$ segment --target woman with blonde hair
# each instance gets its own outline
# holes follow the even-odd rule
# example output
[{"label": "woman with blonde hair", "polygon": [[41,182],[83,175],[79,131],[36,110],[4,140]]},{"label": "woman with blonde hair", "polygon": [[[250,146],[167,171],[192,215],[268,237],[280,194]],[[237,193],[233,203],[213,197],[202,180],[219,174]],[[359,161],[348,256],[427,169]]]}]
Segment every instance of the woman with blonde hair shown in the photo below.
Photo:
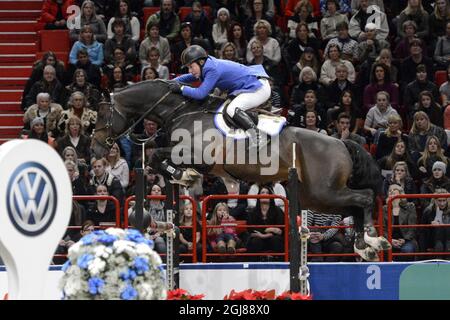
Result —
[{"label": "woman with blonde hair", "polygon": [[109,172],[119,180],[124,190],[128,187],[129,181],[129,168],[127,163],[125,159],[121,155],[120,149],[117,143],[114,143],[109,152],[107,156],[107,159],[110,165],[105,169]]},{"label": "woman with blonde hair", "polygon": [[380,52],[378,56],[375,60],[375,62],[381,63],[385,65],[389,68],[390,74],[390,81],[395,84],[398,83],[398,68],[394,65],[392,63],[392,53],[390,49],[389,48],[385,48],[380,51]]},{"label": "woman with blonde hair", "polygon": [[57,150],[64,158],[64,152],[69,146],[75,150],[77,156],[77,160],[86,164],[90,162],[90,149],[91,139],[83,133],[83,130],[81,120],[77,116],[73,115],[68,118],[64,136],[57,140]]},{"label": "woman with blonde hair", "polygon": [[103,44],[99,42],[95,39],[93,28],[89,25],[84,25],[80,31],[79,40],[74,43],[70,52],[69,57],[69,61],[72,65],[76,65],[78,61],[77,55],[80,50],[83,49],[87,50],[89,58],[92,64],[99,66],[103,65],[104,59],[103,48]]},{"label": "woman with blonde hair", "polygon": [[377,160],[391,153],[391,152],[394,147],[396,142],[399,140],[408,141],[408,135],[403,133],[402,130],[403,126],[403,122],[401,118],[398,114],[392,114],[388,116],[387,127],[385,131],[381,132],[379,138],[376,151],[376,155],[375,157]]},{"label": "woman with blonde hair", "polygon": [[[408,168],[408,164],[404,161],[399,161],[394,164],[392,169],[392,173],[385,178],[383,182],[383,194],[387,196],[389,187],[393,184],[397,184],[397,185],[401,186],[406,194],[416,194],[417,190],[415,182],[410,173]],[[415,199],[409,199],[409,201],[413,201]]]},{"label": "woman with blonde hair", "polygon": [[423,177],[429,177],[432,175],[432,171],[433,165],[436,161],[441,161],[447,166],[449,162],[448,158],[444,155],[444,151],[441,147],[439,139],[435,136],[428,136],[426,141],[426,145],[422,153],[422,156],[418,159],[417,164],[419,170]]},{"label": "woman with blonde hair", "polygon": [[246,59],[248,63],[253,59],[253,55],[251,51],[251,46],[254,41],[258,40],[262,43],[264,51],[265,56],[271,60],[275,63],[279,63],[281,59],[281,51],[280,46],[277,40],[269,35],[273,34],[272,33],[272,28],[269,22],[263,19],[261,19],[255,23],[254,27],[255,35],[249,42],[247,46]]},{"label": "woman with blonde hair", "polygon": [[300,72],[306,67],[311,67],[317,75],[320,71],[320,65],[318,60],[314,52],[314,49],[310,47],[307,47],[303,52],[300,57],[300,58],[293,66],[291,70],[291,72],[294,83],[297,83],[299,78]]},{"label": "woman with blonde hair", "polygon": [[423,111],[419,111],[414,114],[413,119],[413,123],[410,132],[408,136],[408,140],[409,148],[411,152],[414,159],[418,159],[421,152],[425,149],[427,138],[431,136],[435,136],[438,140],[441,147],[445,150],[447,147],[447,135],[443,129],[431,123],[429,118],[427,114]]},{"label": "woman with blonde hair", "polygon": [[237,49],[234,43],[230,42],[227,42],[223,44],[220,50],[220,59],[228,60],[241,63],[244,61],[241,61],[238,55]]},{"label": "woman with blonde hair", "polygon": [[92,27],[96,41],[105,42],[107,37],[107,32],[105,24],[100,16],[96,14],[96,10],[94,2],[90,0],[87,0],[82,2],[81,9],[81,14],[75,17],[75,23],[74,28],[70,30],[70,40],[74,41],[78,40],[80,32],[80,27],[85,25],[89,25]]}]

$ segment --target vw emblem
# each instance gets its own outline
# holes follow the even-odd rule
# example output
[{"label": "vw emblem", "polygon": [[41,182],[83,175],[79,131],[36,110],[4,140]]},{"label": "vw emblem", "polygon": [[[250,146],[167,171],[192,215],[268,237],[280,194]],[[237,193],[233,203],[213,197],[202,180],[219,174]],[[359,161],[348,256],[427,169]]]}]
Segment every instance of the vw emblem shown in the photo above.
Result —
[{"label": "vw emblem", "polygon": [[36,236],[44,232],[50,225],[55,215],[57,204],[57,194],[54,180],[47,169],[39,163],[33,162],[26,162],[19,166],[11,175],[8,183],[7,194],[7,209],[9,217],[16,228],[22,233],[31,236]]}]

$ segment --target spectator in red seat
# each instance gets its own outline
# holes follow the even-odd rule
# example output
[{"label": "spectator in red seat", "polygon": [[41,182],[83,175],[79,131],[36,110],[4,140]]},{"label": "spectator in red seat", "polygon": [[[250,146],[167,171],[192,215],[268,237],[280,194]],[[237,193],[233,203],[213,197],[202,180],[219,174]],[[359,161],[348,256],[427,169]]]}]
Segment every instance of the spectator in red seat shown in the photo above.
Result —
[{"label": "spectator in red seat", "polygon": [[374,139],[374,143],[377,144],[378,140],[379,134],[387,128],[388,124],[388,120],[389,116],[394,114],[398,116],[398,112],[390,105],[390,98],[388,93],[384,91],[379,91],[376,96],[377,102],[367,113],[364,125],[364,130],[372,135]]},{"label": "spectator in red seat", "polygon": [[[415,39],[417,39],[416,34],[417,26],[415,22],[411,20],[406,20],[403,24],[402,28],[404,32],[404,36],[398,41],[393,53],[395,58],[401,62],[410,56],[410,50],[411,42]],[[421,42],[422,52],[426,52],[427,48],[424,42]]]},{"label": "spectator in red seat", "polygon": [[52,137],[57,137],[58,133],[57,125],[61,116],[63,110],[60,104],[51,103],[51,98],[49,94],[45,92],[37,94],[36,100],[36,104],[31,105],[27,110],[24,115],[24,129],[30,129],[30,124],[34,119],[38,117],[43,119],[45,124],[46,132]]},{"label": "spectator in red seat", "polygon": [[149,65],[147,65],[142,68],[141,77],[141,81],[149,80],[153,80],[159,78],[159,75],[156,69]]},{"label": "spectator in red seat", "polygon": [[333,122],[336,126],[336,121],[341,113],[346,113],[350,118],[350,131],[355,134],[359,132],[363,128],[364,120],[363,114],[357,105],[354,93],[350,90],[346,89],[342,92],[338,102],[331,108],[328,108],[327,113],[327,121],[330,125],[329,124],[328,128],[333,128]]},{"label": "spectator in red seat", "polygon": [[239,59],[236,46],[231,42],[228,42],[223,44],[220,50],[220,54],[219,58],[221,59],[228,60],[240,63],[243,63],[243,61]]},{"label": "spectator in red seat", "polygon": [[56,72],[55,68],[51,65],[45,65],[43,72],[43,76],[42,80],[35,82],[32,86],[29,92],[25,98],[25,110],[36,102],[36,98],[39,93],[44,92],[49,93],[52,102],[60,104],[62,103],[63,93],[63,87],[59,80],[56,77]]},{"label": "spectator in red seat", "polygon": [[[352,12],[352,6],[351,4],[355,1],[349,0],[339,0],[340,11],[339,12],[343,14],[351,14]],[[320,0],[320,8],[321,14],[325,14],[327,10],[327,5],[326,7],[327,1],[325,0]]]},{"label": "spectator in red seat", "polygon": [[228,42],[229,42],[233,43],[236,47],[239,58],[241,61],[245,61],[247,46],[247,41],[245,37],[243,27],[239,22],[233,21],[230,25],[227,35]]},{"label": "spectator in red seat", "polygon": [[[392,233],[392,242],[393,252],[410,253],[416,252],[418,248],[418,244],[416,238],[416,228],[393,228]],[[393,201],[392,212],[392,225],[412,225],[417,224],[417,215],[415,206],[413,202],[409,202],[404,199],[397,199]],[[389,188],[389,197],[406,193],[401,186],[393,183]],[[384,236],[387,237],[388,233],[387,223],[388,217],[387,205],[383,205],[383,222],[385,231]],[[409,256],[405,257],[399,257],[394,260],[414,260],[413,256]]]},{"label": "spectator in red seat", "polygon": [[158,76],[158,78],[166,80],[168,80],[170,75],[169,74],[169,70],[167,66],[165,65],[160,64],[160,54],[159,49],[155,47],[151,47],[148,51],[147,60],[148,63],[143,64],[143,66],[149,65],[153,67],[157,72]]},{"label": "spectator in red seat", "polygon": [[129,61],[126,57],[126,53],[124,49],[120,47],[118,47],[114,49],[114,57],[110,64],[105,65],[103,71],[104,69],[105,74],[110,74],[112,73],[114,68],[118,67],[122,69],[125,73],[125,78],[129,81],[131,81],[137,73],[136,67],[134,63],[135,62]]},{"label": "spectator in red seat", "polygon": [[124,193],[129,183],[129,175],[130,171],[127,163],[125,159],[121,156],[121,152],[118,144],[114,143],[106,157],[109,163],[109,166],[107,166],[106,170],[117,178],[118,178],[121,183]]},{"label": "spectator in red seat", "polygon": [[358,46],[358,51],[357,60],[360,62],[366,61],[368,59],[374,61],[380,54],[383,49],[389,49],[390,45],[388,41],[381,39],[377,39],[376,37],[378,30],[376,24],[371,22],[365,26],[366,39],[360,42]]},{"label": "spectator in red seat", "polygon": [[336,66],[335,71],[335,78],[326,89],[325,99],[326,103],[327,109],[332,110],[341,102],[341,98],[345,90],[346,91],[350,91],[352,94],[352,103],[358,105],[356,93],[356,88],[354,84],[348,80],[349,76],[348,77],[349,72],[348,67],[345,63],[341,63]]},{"label": "spectator in red seat", "polygon": [[[448,167],[448,162],[439,161],[435,161],[430,168],[432,170],[427,178],[424,178],[423,182],[420,188],[420,194],[427,194],[434,193],[436,190],[441,188],[447,190],[446,194],[450,192],[450,179],[446,176],[446,172]],[[423,198],[425,199],[421,199],[422,207],[425,208],[429,205],[431,199],[427,199]]]},{"label": "spectator in red seat", "polygon": [[66,106],[69,98],[72,93],[78,91],[83,93],[86,97],[88,101],[90,106],[92,110],[97,110],[99,101],[100,101],[101,97],[99,90],[92,84],[88,82],[87,78],[88,78],[86,71],[83,69],[76,69],[73,76],[73,82],[65,87],[65,91],[64,96],[63,105]]},{"label": "spectator in red seat", "polygon": [[212,49],[207,46],[201,39],[194,38],[192,34],[192,27],[189,22],[181,23],[180,32],[179,38],[181,39],[171,46],[171,51],[173,54],[173,58],[175,72],[178,73],[182,71],[180,68],[181,56],[182,52],[188,47],[192,45],[199,45],[203,47],[207,52],[212,52]]},{"label": "spectator in red seat", "polygon": [[[109,200],[97,200],[92,204],[90,205],[86,213],[87,219],[94,221],[95,225],[99,225],[105,222],[110,222],[112,223],[116,221],[116,216],[114,203]],[[109,194],[107,186],[103,184],[96,185],[96,189],[95,196],[109,196]]]},{"label": "spectator in red seat", "polygon": [[356,133],[354,133],[350,131],[351,127],[350,128],[351,122],[351,118],[347,113],[343,112],[341,113],[340,113],[336,121],[336,126],[337,132],[332,135],[332,137],[342,140],[351,140],[363,146],[366,142],[365,138]]},{"label": "spectator in red seat", "polygon": [[287,63],[291,66],[298,62],[302,54],[305,52],[307,48],[313,49],[313,53],[317,58],[319,54],[320,43],[317,39],[309,36],[309,30],[307,24],[301,21],[296,28],[296,37],[289,42],[284,50],[284,54],[286,57]]},{"label": "spectator in red seat", "polygon": [[108,88],[109,92],[114,92],[118,89],[123,88],[127,85],[127,81],[128,81],[126,73],[122,68],[117,66],[118,67],[114,67],[108,75]]},{"label": "spectator in red seat", "polygon": [[292,66],[291,73],[292,79],[294,83],[294,84],[298,84],[300,77],[299,79],[300,74],[303,69],[304,68],[308,66],[308,67],[312,68],[316,75],[319,74],[320,70],[320,66],[317,57],[314,52],[314,51],[311,47],[307,47],[304,51],[300,57],[300,59]]},{"label": "spectator in red seat", "polygon": [[[383,0],[369,0],[369,5],[375,5],[379,7],[381,11],[386,13],[385,9],[384,2]],[[351,0],[351,4],[352,12],[355,13],[358,9],[360,5],[360,0]]]},{"label": "spectator in red seat", "polygon": [[341,58],[341,50],[338,44],[332,44],[329,48],[327,59],[323,64],[321,68],[320,78],[319,80],[323,85],[327,86],[331,85],[336,78],[336,68],[341,64],[345,64],[347,68],[347,78],[351,83],[355,83],[355,70],[353,64],[349,61]]},{"label": "spectator in red seat", "polygon": [[[227,32],[231,22],[230,14],[227,8],[220,8],[217,13],[217,18],[214,23],[212,29],[212,36],[214,48],[217,52],[223,44],[227,42]],[[260,1],[262,0],[257,0]]]},{"label": "spectator in red seat", "polygon": [[[234,255],[236,248],[236,243],[238,239],[235,226],[224,226],[221,228],[208,228],[207,231],[208,238],[211,249],[220,253],[224,253],[227,252]],[[215,207],[212,213],[210,220],[208,220],[207,225],[212,226],[217,226],[227,224],[236,224],[236,219],[230,215],[229,209],[226,203],[220,201]]]},{"label": "spectator in red seat", "polygon": [[439,142],[439,145],[443,147],[443,148],[447,148],[447,135],[443,129],[431,123],[429,118],[427,114],[423,111],[419,111],[414,114],[413,122],[408,139],[409,147],[414,159],[418,159],[421,153],[425,150],[426,142],[430,136],[436,136]]},{"label": "spectator in red seat", "polygon": [[349,36],[348,22],[343,21],[336,26],[336,29],[338,33],[338,36],[331,39],[327,44],[324,51],[324,56],[328,56],[328,51],[330,46],[337,45],[339,46],[341,53],[341,58],[349,61],[353,64],[357,63],[359,59],[359,52],[358,43]]},{"label": "spectator in red seat", "polygon": [[45,25],[45,29],[53,30],[60,29],[67,29],[67,24],[66,26],[68,16],[71,11],[67,10],[69,6],[73,5],[75,1],[73,0],[45,0],[42,7],[42,12],[38,22]]},{"label": "spectator in red seat", "polygon": [[416,69],[416,79],[408,84],[405,90],[405,94],[403,102],[407,110],[410,117],[412,117],[415,108],[415,104],[419,101],[419,96],[421,92],[425,91],[429,91],[433,96],[435,101],[438,101],[439,97],[439,92],[437,87],[435,83],[427,79],[427,69],[425,65],[419,65]]},{"label": "spectator in red seat", "polygon": [[[192,252],[194,246],[193,243],[193,209],[191,201],[185,201],[182,205],[180,217],[180,227],[183,226],[190,227],[188,228],[180,228],[180,247],[179,246],[180,253],[188,253]],[[201,225],[199,219],[197,219],[196,226],[196,240],[197,256],[200,257],[202,253],[201,243]]]},{"label": "spectator in red seat", "polygon": [[44,119],[37,117],[32,120],[30,126],[30,130],[29,134],[25,134],[21,135],[21,139],[35,139],[40,140],[46,143],[50,146],[54,148],[55,146],[54,142],[54,138],[50,137],[47,133],[45,129]]},{"label": "spectator in red seat", "polygon": [[318,114],[316,110],[305,111],[305,129],[313,131],[321,134],[328,135],[327,131],[318,127],[319,122],[318,118]]},{"label": "spectator in red seat", "polygon": [[[448,0],[436,0],[433,12],[430,16],[429,20],[430,32],[431,37],[434,41],[437,37],[444,36],[446,33],[447,24],[450,19],[450,4]],[[429,43],[433,46],[434,42]]]},{"label": "spectator in red seat", "polygon": [[404,60],[401,65],[400,71],[400,86],[401,88],[405,87],[411,82],[415,80],[416,78],[417,67],[420,65],[425,65],[427,77],[428,81],[434,81],[434,70],[433,63],[432,59],[428,58],[423,54],[422,45],[423,42],[420,39],[416,38],[410,42],[410,56],[405,59]]},{"label": "spectator in red seat", "polygon": [[255,23],[254,27],[255,35],[249,42],[247,46],[246,60],[249,62],[253,59],[253,55],[251,51],[251,45],[255,40],[259,40],[263,46],[265,56],[271,60],[276,64],[280,63],[281,57],[281,51],[280,46],[278,42],[275,38],[269,36],[272,34],[272,29],[269,23],[265,20],[262,19]]},{"label": "spectator in red seat", "polygon": [[304,100],[301,104],[297,105],[293,105],[293,110],[289,111],[288,123],[292,126],[304,128],[306,127],[306,113],[309,111],[316,111],[317,115],[317,123],[318,127],[322,129],[326,129],[327,125],[327,118],[326,111],[321,103],[318,101],[316,92],[312,90],[309,90],[305,92]]},{"label": "spectator in red seat", "polygon": [[[394,164],[400,161],[402,161],[406,163],[408,167],[408,170],[414,179],[418,179],[418,170],[416,165],[411,158],[409,150],[407,144],[407,142],[402,140],[398,140],[395,144],[390,154],[381,158],[377,161],[382,171],[390,171],[392,172]],[[382,174],[385,175],[385,173]]]},{"label": "spectator in red seat", "polygon": [[41,60],[36,62],[33,67],[32,72],[26,83],[25,87],[23,91],[22,100],[22,106],[23,111],[27,106],[25,106],[25,98],[29,92],[33,84],[43,79],[43,70],[46,65],[51,65],[55,68],[56,74],[57,79],[62,83],[64,80],[65,67],[63,62],[57,59],[56,55],[51,51],[47,51],[43,56]]},{"label": "spectator in red seat", "polygon": [[364,88],[363,109],[365,113],[372,107],[376,104],[376,94],[381,91],[389,92],[392,107],[398,110],[399,104],[399,90],[397,85],[393,84],[390,78],[390,72],[389,67],[382,63],[379,62],[372,65],[371,79],[371,83]]},{"label": "spectator in red seat", "polygon": [[90,60],[94,64],[100,66],[103,64],[104,60],[103,49],[103,45],[95,39],[92,27],[90,25],[86,25],[81,28],[79,40],[75,42],[70,52],[69,56],[69,60],[71,64],[75,65],[78,61],[77,54],[80,49],[84,49],[87,50]]},{"label": "spectator in red seat", "polygon": [[198,1],[194,1],[192,4],[192,10],[186,17],[182,22],[187,22],[191,23],[192,33],[194,37],[208,41],[211,45],[212,41],[212,24],[202,7],[202,4]]},{"label": "spectator in red seat", "polygon": [[85,25],[90,25],[92,28],[94,34],[95,40],[104,43],[107,38],[107,34],[106,27],[101,17],[96,14],[94,2],[89,0],[83,2],[81,6],[81,14],[75,18],[75,28],[70,30],[70,39],[74,42],[79,39],[80,29],[82,27]]},{"label": "spectator in red seat", "polygon": [[114,34],[112,38],[106,40],[104,48],[104,55],[105,63],[111,63],[114,59],[114,51],[117,47],[121,47],[125,52],[127,61],[134,63],[136,59],[136,45],[135,41],[130,38],[132,37],[125,33],[125,22],[121,19],[116,19],[112,24],[112,28]]},{"label": "spectator in red seat", "polygon": [[160,35],[159,30],[159,25],[156,21],[152,21],[147,24],[146,38],[142,41],[139,47],[139,59],[142,65],[150,63],[148,59],[149,52],[150,48],[156,47],[159,51],[159,63],[163,65],[168,65],[171,60],[171,56],[170,47],[168,40]]},{"label": "spectator in red seat", "polygon": [[[447,81],[442,84],[439,89],[441,99],[443,108],[446,108],[450,103],[450,66],[449,66],[446,71],[447,73]],[[446,126],[445,129],[450,128]]]},{"label": "spectator in red seat", "polygon": [[106,185],[108,192],[108,194],[117,198],[121,204],[123,201],[123,190],[119,180],[105,170],[108,164],[106,158],[102,158],[97,160],[93,159],[92,163],[93,175],[89,183],[88,190],[89,194],[95,194],[97,186],[102,185]]},{"label": "spectator in red seat", "polygon": [[338,36],[338,31],[337,33],[336,26],[340,23],[345,22],[349,23],[347,16],[338,12],[340,8],[337,0],[326,0],[326,11],[320,23],[320,29],[323,41],[326,41],[330,39]]},{"label": "spectator in red seat", "polygon": [[124,21],[125,25],[125,34],[129,35],[135,42],[139,42],[140,32],[140,24],[138,18],[131,15],[130,7],[128,0],[118,0],[119,5],[116,9],[115,16],[110,19],[108,23],[107,30],[107,36],[109,40],[114,36],[112,28],[113,23],[116,19],[120,19]]},{"label": "spectator in red seat", "polygon": [[[58,143],[57,146],[57,150],[61,155],[64,161],[73,161],[75,165],[77,168],[77,173],[80,178],[84,182],[82,183],[87,182],[87,177],[89,173],[88,166],[86,160],[83,158],[78,159],[77,151],[75,148],[70,145],[66,146],[61,153],[60,149],[60,145]],[[80,142],[77,146],[79,150],[80,148]],[[88,148],[87,152],[91,152]],[[90,145],[87,146],[89,149]],[[57,142],[60,140],[58,138]],[[88,160],[90,160],[89,158],[88,156]]]},{"label": "spectator in red seat", "polygon": [[295,9],[295,15],[289,18],[287,24],[289,38],[293,39],[296,38],[296,28],[298,23],[302,22],[306,23],[310,31],[309,36],[311,37],[320,38],[318,23],[318,19],[312,16],[313,9],[311,4],[307,1],[301,1],[296,4]]},{"label": "spectator in red seat", "polygon": [[435,102],[434,98],[431,92],[427,91],[422,91],[419,95],[419,99],[414,108],[414,112],[421,111],[425,112],[429,117],[431,123],[439,127],[443,127],[443,112],[442,108],[439,104]]},{"label": "spectator in red seat", "polygon": [[87,49],[80,49],[77,53],[77,60],[75,65],[69,63],[69,66],[66,77],[66,78],[70,80],[66,82],[72,81],[76,69],[82,69],[86,71],[87,77],[87,81],[95,86],[97,89],[100,88],[101,76],[100,68],[96,65],[91,62],[88,53]]},{"label": "spectator in red seat", "polygon": [[[438,228],[422,228],[422,229],[419,235],[419,244],[422,251],[427,251],[427,249],[431,249],[437,252],[450,252],[450,228],[436,227]],[[438,198],[432,199],[432,205],[428,206],[423,212],[420,224],[437,225],[450,224],[450,207],[449,198],[441,197],[443,198]],[[445,194],[449,193],[449,188],[438,188],[433,192],[436,194]],[[448,255],[444,257],[448,259]]]},{"label": "spectator in red seat", "polygon": [[[436,136],[429,136],[426,141],[426,145],[422,153],[422,156],[418,159],[417,164],[422,178],[431,177],[433,173],[432,169],[435,162],[438,161],[443,162],[447,166],[449,160],[444,154],[444,149],[442,148],[438,139]],[[449,175],[449,171],[448,173],[445,169],[443,173]]]},{"label": "spectator in red seat", "polygon": [[[306,0],[287,0],[287,2],[285,6],[285,15],[288,16],[294,16],[295,6],[296,6],[298,2],[304,1]],[[321,15],[320,10],[320,0],[307,0],[312,4],[313,8],[313,16],[318,17]],[[332,1],[337,3],[337,0]]]},{"label": "spectator in red seat", "polygon": [[[396,184],[401,186],[406,194],[417,194],[418,192],[415,182],[410,173],[408,168],[408,164],[403,161],[398,161],[393,165],[391,174],[388,173],[383,181],[383,186],[382,190],[385,197],[389,195],[388,192],[389,187],[393,184]],[[417,199],[407,199],[411,202],[417,203]]]},{"label": "spectator in red seat", "polygon": [[[247,245],[248,251],[252,253],[271,252],[275,252],[279,253],[283,251],[284,247],[283,232],[284,232],[282,228],[269,226],[272,225],[284,225],[284,214],[282,210],[275,205],[274,199],[258,199],[255,208],[249,212],[247,219],[247,225],[268,225],[267,229],[263,227],[261,228],[249,227],[247,230],[249,234]],[[273,191],[267,187],[261,187],[259,193],[260,194],[273,194]],[[259,261],[263,259],[255,259]]]},{"label": "spectator in red seat", "polygon": [[150,16],[146,22],[146,26],[145,30],[148,30],[148,23],[159,24],[160,30],[160,35],[166,38],[169,42],[173,43],[176,39],[180,30],[180,20],[178,16],[174,7],[176,3],[172,0],[161,0],[160,10],[154,14]]},{"label": "spectator in red seat", "polygon": [[267,21],[270,25],[273,32],[275,33],[275,25],[273,20],[273,16],[267,15],[266,9],[267,5],[267,1],[261,0],[251,0],[247,2],[248,10],[246,16],[244,20],[243,19],[243,24],[245,32],[245,36],[247,40],[250,40],[255,34],[254,26],[257,21],[263,20]]},{"label": "spectator in red seat", "polygon": [[403,133],[402,134],[403,122],[401,118],[398,114],[393,114],[388,117],[387,125],[387,129],[383,132],[380,133],[379,139],[377,144],[376,153],[375,157],[377,160],[391,153],[391,152],[395,145],[398,140],[408,141],[408,135]]},{"label": "spectator in red seat", "polygon": [[84,180],[84,176],[80,175],[79,169],[77,165],[74,161],[70,160],[64,160],[64,163],[69,176],[71,182],[73,195],[87,195],[86,185],[85,184]]},{"label": "spectator in red seat", "polygon": [[379,55],[375,60],[375,62],[381,63],[385,65],[389,68],[390,72],[390,79],[392,83],[397,84],[398,84],[399,75],[398,74],[398,69],[392,62],[392,54],[390,49],[386,48],[380,51]]},{"label": "spectator in red seat", "polygon": [[250,50],[253,57],[248,63],[247,65],[262,65],[267,74],[273,79],[276,85],[281,85],[284,75],[281,71],[277,64],[272,60],[267,57],[264,53],[264,47],[259,40],[253,40],[250,47]]},{"label": "spectator in red seat", "polygon": [[318,96],[320,100],[322,100],[320,97],[324,91],[322,87],[319,83],[317,78],[317,74],[315,73],[313,69],[306,65],[301,71],[298,80],[299,84],[294,87],[292,91],[291,98],[291,105],[293,106],[301,104],[304,100],[307,91],[312,90],[316,92],[316,96]]},{"label": "spectator in red seat", "polygon": [[90,147],[91,141],[90,137],[84,134],[81,120],[77,116],[73,115],[69,117],[67,122],[67,126],[63,136],[57,140],[57,150],[66,160],[66,156],[64,153],[68,147],[72,147],[76,152],[76,157],[72,159],[78,164],[83,164],[87,166],[89,164],[91,157]]},{"label": "spectator in red seat", "polygon": [[404,21],[411,20],[415,22],[417,26],[415,36],[423,40],[427,38],[429,34],[429,15],[427,11],[423,8],[421,0],[408,0],[407,7],[400,13],[399,18],[397,24],[397,35],[403,38],[405,35],[402,28]]},{"label": "spectator in red seat", "polygon": [[67,127],[69,118],[73,115],[77,116],[81,121],[82,126],[83,130],[87,135],[91,134],[93,129],[94,129],[97,118],[97,112],[89,108],[89,104],[85,96],[82,92],[77,91],[71,95],[67,104],[68,110],[63,111],[62,115],[58,124],[60,131],[64,131]]}]

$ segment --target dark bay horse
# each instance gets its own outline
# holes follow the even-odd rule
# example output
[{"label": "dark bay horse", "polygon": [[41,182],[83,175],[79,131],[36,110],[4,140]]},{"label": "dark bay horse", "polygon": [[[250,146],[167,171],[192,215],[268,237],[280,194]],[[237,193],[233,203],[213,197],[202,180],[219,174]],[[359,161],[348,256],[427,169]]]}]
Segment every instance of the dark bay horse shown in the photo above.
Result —
[{"label": "dark bay horse", "polygon": [[[286,127],[277,137],[273,136],[266,151],[270,149],[269,159],[276,163],[275,170],[262,171],[270,167],[262,158],[253,163],[236,161],[244,152],[250,157],[251,150],[237,151],[225,141],[219,138],[224,136],[216,128],[214,120],[217,108],[224,100],[212,96],[205,101],[190,100],[178,94],[169,93],[167,81],[155,80],[136,83],[125,88],[114,94],[112,104],[103,103],[100,107],[92,147],[97,157],[104,155],[114,140],[136,122],[138,118],[145,114],[157,119],[171,139],[170,145],[157,150],[155,159],[171,159],[175,164],[174,155],[185,160],[179,166],[197,169],[204,173],[210,173],[222,177],[226,181],[238,179],[255,182],[261,184],[274,181],[286,181],[288,177],[288,169],[292,166],[294,157],[300,180],[299,197],[301,208],[315,210],[322,213],[348,215],[354,216],[356,234],[355,251],[366,260],[373,261],[378,260],[377,251],[389,249],[391,245],[382,237],[378,237],[373,226],[372,214],[375,206],[375,197],[379,192],[381,184],[381,176],[379,168],[370,155],[359,145],[350,141],[346,142],[308,130],[294,127]],[[206,161],[200,157],[206,149],[213,150],[210,154],[214,156],[215,161]],[[234,161],[222,161],[226,158]]]}]

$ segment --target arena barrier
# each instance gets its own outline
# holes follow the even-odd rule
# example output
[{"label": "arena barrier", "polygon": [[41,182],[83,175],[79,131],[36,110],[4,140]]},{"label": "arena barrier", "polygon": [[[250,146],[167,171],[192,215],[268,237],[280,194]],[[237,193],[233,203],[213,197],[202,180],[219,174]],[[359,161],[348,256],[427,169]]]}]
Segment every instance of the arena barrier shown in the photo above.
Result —
[{"label": "arena barrier", "polygon": [[[426,199],[445,198],[450,198],[450,194],[400,194],[392,197],[388,197],[387,200],[388,219],[387,223],[388,233],[388,241],[392,243],[392,234],[393,228],[431,228],[450,227],[450,224],[432,225],[425,224],[403,225],[392,225],[392,204],[393,200],[398,199],[421,199],[428,198]],[[392,248],[388,252],[388,261],[393,262],[393,256],[443,256],[450,255],[450,252],[425,252],[403,253],[393,253]]]}]

